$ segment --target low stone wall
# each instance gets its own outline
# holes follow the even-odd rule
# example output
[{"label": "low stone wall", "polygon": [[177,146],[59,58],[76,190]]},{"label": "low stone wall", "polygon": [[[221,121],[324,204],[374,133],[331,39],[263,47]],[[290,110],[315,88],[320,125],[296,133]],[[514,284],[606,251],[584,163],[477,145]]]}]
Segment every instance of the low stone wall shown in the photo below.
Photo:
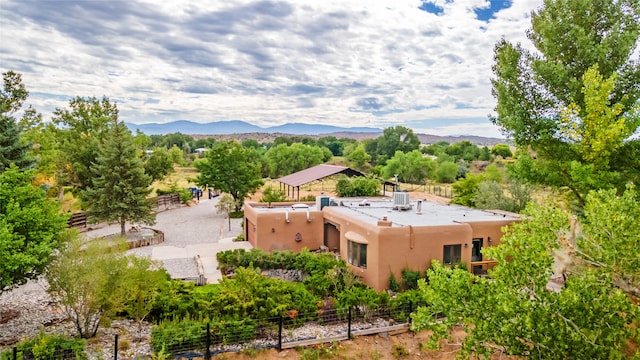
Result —
[{"label": "low stone wall", "polygon": [[148,228],[142,228],[139,233],[139,237],[131,238],[127,237],[127,243],[129,249],[133,249],[146,246],[150,246],[159,244],[164,242],[164,233],[159,230]]}]

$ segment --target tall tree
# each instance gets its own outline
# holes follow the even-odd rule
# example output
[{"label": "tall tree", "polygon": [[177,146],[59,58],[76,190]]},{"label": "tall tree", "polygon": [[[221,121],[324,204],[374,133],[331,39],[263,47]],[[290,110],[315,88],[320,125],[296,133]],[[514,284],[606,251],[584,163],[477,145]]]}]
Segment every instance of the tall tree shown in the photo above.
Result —
[{"label": "tall tree", "polygon": [[167,149],[163,147],[155,147],[151,154],[145,156],[145,160],[144,164],[145,168],[145,172],[152,177],[153,181],[160,180],[164,178],[174,170],[173,166],[173,162],[171,158]]},{"label": "tall tree", "polygon": [[0,172],[4,171],[12,163],[22,169],[26,169],[30,168],[34,165],[35,160],[28,157],[27,153],[31,145],[22,141],[21,134],[21,130],[16,120],[12,115],[20,109],[28,96],[28,92],[23,84],[21,75],[12,71],[3,73],[3,87],[0,91]]},{"label": "tall tree", "polygon": [[208,150],[203,160],[195,163],[196,168],[200,173],[197,179],[197,183],[202,186],[207,185],[223,192],[230,194],[235,199],[235,210],[240,211],[243,201],[248,195],[253,193],[262,186],[263,182],[261,175],[261,166],[259,155],[252,149],[246,148],[234,141],[219,141],[214,144],[209,152]]},{"label": "tall tree", "polygon": [[116,221],[120,224],[121,235],[125,236],[125,225],[127,221],[148,224],[155,224],[155,215],[152,204],[147,197],[150,193],[151,176],[145,174],[144,165],[137,155],[137,150],[130,132],[123,123],[117,123],[108,134],[105,142],[100,149],[95,163],[91,168],[93,175],[91,186],[85,190],[83,197],[88,206],[87,213],[90,218],[100,221]]},{"label": "tall tree", "polygon": [[496,44],[493,86],[493,94],[497,97],[496,117],[492,119],[520,148],[531,150],[531,154],[521,156],[522,160],[515,168],[518,176],[529,181],[557,187],[568,187],[581,206],[587,193],[593,189],[615,187],[620,194],[628,181],[637,182],[640,177],[640,140],[629,138],[640,127],[640,63],[631,56],[638,43],[640,29],[640,3],[636,0],[581,0],[577,1],[545,0],[543,8],[532,14],[532,28],[527,35],[539,52],[532,52],[503,40]]},{"label": "tall tree", "polygon": [[69,102],[70,109],[56,109],[52,118],[53,123],[59,127],[57,137],[59,142],[60,154],[58,169],[58,183],[71,185],[80,190],[85,190],[91,183],[93,176],[91,169],[92,164],[98,156],[102,143],[112,127],[117,123],[118,115],[117,106],[105,97],[101,99],[76,97]]},{"label": "tall tree", "polygon": [[43,190],[31,184],[33,171],[21,171],[16,165],[12,165],[0,174],[0,293],[16,285],[22,284],[29,279],[34,279],[42,272],[52,259],[53,253],[63,245],[65,236],[67,216],[60,214],[60,207],[58,203],[47,199]]},{"label": "tall tree", "polygon": [[397,150],[395,154],[391,159],[389,159],[383,169],[383,177],[388,179],[397,175],[399,181],[403,183],[420,184],[424,184],[427,177],[431,172],[435,170],[436,164],[429,158],[423,157],[421,152],[417,150],[413,150],[413,151],[406,153]]},{"label": "tall tree", "polygon": [[269,175],[273,178],[275,178],[293,173],[322,163],[324,159],[324,152],[322,147],[307,145],[300,143],[294,143],[290,145],[282,144],[270,148],[266,153],[264,157],[269,169]]},{"label": "tall tree", "polygon": [[396,151],[401,151],[405,153],[419,149],[420,144],[420,140],[413,132],[413,130],[403,126],[397,126],[384,129],[383,135],[375,139],[375,153],[371,153],[368,151],[374,160],[381,164],[385,163],[387,159],[393,157]]}]

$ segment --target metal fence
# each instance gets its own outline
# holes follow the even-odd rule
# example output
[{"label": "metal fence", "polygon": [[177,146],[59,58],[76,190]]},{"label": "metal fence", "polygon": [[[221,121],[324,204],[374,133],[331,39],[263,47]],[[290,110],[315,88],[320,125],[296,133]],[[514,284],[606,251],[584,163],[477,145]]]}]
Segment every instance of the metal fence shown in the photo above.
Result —
[{"label": "metal fence", "polygon": [[[234,321],[206,322],[186,321],[170,324],[165,323],[155,326],[152,331],[151,345],[156,358],[189,359],[203,358],[209,360],[213,355],[229,352],[238,352],[248,349],[274,348],[280,350],[330,342],[347,340],[357,336],[381,333],[397,333],[408,331],[411,320],[410,315],[413,311],[413,304],[409,303],[391,307],[369,308],[362,305],[345,309],[332,309],[300,314],[292,311],[285,316],[260,319],[246,319]],[[32,353],[19,351],[17,347],[0,354],[0,360],[28,360],[35,359]],[[77,354],[71,351],[62,352],[52,349],[46,359],[57,360],[86,359],[86,353]],[[118,335],[114,337],[112,360],[118,360]],[[135,359],[152,358],[151,354],[138,354]]]},{"label": "metal fence", "polygon": [[393,307],[369,308],[362,306],[345,309],[334,309],[301,314],[292,312],[285,316],[255,320],[247,319],[234,322],[209,322],[205,324],[186,325],[170,330],[154,332],[152,344],[154,352],[163,352],[171,358],[180,359],[191,359],[201,357],[208,360],[212,355],[227,352],[238,352],[248,348],[274,348],[279,350],[330,342],[347,340],[355,336],[375,334],[385,332],[405,331],[409,329],[410,315],[413,310],[413,305],[410,303]]}]

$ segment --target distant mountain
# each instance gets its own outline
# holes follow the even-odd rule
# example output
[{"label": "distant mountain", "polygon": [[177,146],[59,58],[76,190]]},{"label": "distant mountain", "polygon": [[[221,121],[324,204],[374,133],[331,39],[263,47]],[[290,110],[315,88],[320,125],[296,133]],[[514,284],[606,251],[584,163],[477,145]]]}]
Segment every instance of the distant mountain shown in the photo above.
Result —
[{"label": "distant mountain", "polygon": [[[338,138],[351,138],[360,141],[364,139],[375,138],[383,134],[383,129],[366,127],[358,127],[350,128],[325,125],[318,125],[299,123],[292,123],[271,127],[264,128],[239,120],[233,120],[204,123],[199,123],[186,120],[179,120],[167,123],[125,124],[133,131],[139,130],[148,135],[164,135],[178,132],[191,135],[195,138],[203,138],[212,137],[220,139],[253,139],[262,142],[272,142],[278,136],[305,135],[313,137],[328,136],[334,136]],[[502,139],[468,135],[469,136],[444,136],[416,133],[422,144],[430,144],[440,141],[454,143],[466,140],[481,146],[492,146],[499,143],[504,143],[508,140]]]},{"label": "distant mountain", "polygon": [[186,134],[224,135],[250,133],[284,133],[294,135],[315,135],[339,132],[363,132],[367,133],[371,132],[380,133],[383,129],[365,127],[349,128],[324,125],[317,125],[298,123],[292,123],[271,127],[264,128],[239,120],[220,121],[205,123],[198,123],[186,120],[180,120],[161,124],[157,123],[138,124],[126,123],[126,125],[133,131],[139,130],[148,135],[164,135],[178,132]]}]

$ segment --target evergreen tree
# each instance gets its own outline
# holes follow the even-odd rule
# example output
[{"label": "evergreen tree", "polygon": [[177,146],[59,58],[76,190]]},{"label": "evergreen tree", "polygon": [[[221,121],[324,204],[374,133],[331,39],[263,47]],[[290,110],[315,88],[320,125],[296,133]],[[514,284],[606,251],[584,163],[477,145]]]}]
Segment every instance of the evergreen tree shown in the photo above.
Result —
[{"label": "evergreen tree", "polygon": [[20,128],[12,114],[19,110],[28,96],[20,74],[12,71],[3,73],[3,87],[0,91],[0,173],[6,170],[12,162],[19,168],[23,170],[30,168],[34,165],[35,161],[27,156],[27,152],[31,145],[22,141]]},{"label": "evergreen tree", "polygon": [[13,163],[19,168],[23,170],[31,168],[34,164],[35,160],[27,156],[27,152],[30,147],[30,144],[21,142],[20,130],[13,117],[2,114],[0,117],[0,172],[4,171]]},{"label": "evergreen tree", "polygon": [[91,168],[94,175],[91,186],[84,193],[84,198],[88,205],[88,215],[93,219],[99,221],[116,221],[120,223],[121,235],[125,235],[125,225],[127,221],[138,222],[151,225],[155,222],[155,214],[151,203],[147,198],[151,191],[149,187],[152,181],[151,176],[145,174],[144,166],[141,160],[136,156],[136,148],[131,133],[123,123],[116,124],[107,135],[106,141],[102,145],[97,161]]}]

